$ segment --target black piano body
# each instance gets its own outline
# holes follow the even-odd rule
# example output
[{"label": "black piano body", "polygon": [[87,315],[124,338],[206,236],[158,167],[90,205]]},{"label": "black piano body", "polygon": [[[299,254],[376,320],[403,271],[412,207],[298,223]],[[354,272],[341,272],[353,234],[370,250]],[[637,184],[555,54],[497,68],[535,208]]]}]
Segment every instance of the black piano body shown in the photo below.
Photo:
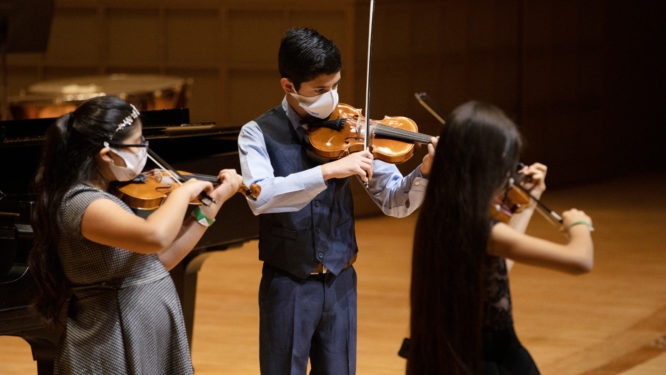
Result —
[{"label": "black piano body", "polygon": [[[27,256],[32,244],[32,228],[29,220],[35,196],[31,194],[31,184],[39,161],[45,130],[55,119],[37,119],[0,122],[0,169],[3,173],[0,184],[0,335],[9,335],[21,337],[29,343],[40,374],[52,373],[52,366],[57,343],[62,332],[57,329],[47,328],[29,306],[34,293],[34,288],[27,265]],[[215,175],[221,168],[232,168],[239,170],[237,147],[238,127],[228,128],[219,127],[214,124],[189,124],[189,113],[187,109],[143,112],[141,116],[144,127],[144,135],[150,142],[150,148],[177,169],[197,173]],[[207,256],[213,252],[235,247],[258,237],[258,219],[252,215],[243,196],[237,194],[225,204],[214,225],[208,230],[195,248],[171,273],[180,297],[190,344],[192,339],[197,274]]]}]

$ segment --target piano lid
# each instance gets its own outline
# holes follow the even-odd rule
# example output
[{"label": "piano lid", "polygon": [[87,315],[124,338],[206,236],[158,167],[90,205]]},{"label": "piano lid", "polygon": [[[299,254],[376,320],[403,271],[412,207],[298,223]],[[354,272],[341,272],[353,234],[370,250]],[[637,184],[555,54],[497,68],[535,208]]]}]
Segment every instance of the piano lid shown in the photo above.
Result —
[{"label": "piano lid", "polygon": [[[195,123],[189,123],[189,110],[188,108],[148,111],[141,112],[140,118],[142,122],[144,136],[149,139],[192,137],[202,137],[214,135],[237,135],[241,127],[222,127],[213,122]],[[44,140],[44,136],[48,128],[57,118],[0,121],[0,148],[4,147],[40,145]]]}]

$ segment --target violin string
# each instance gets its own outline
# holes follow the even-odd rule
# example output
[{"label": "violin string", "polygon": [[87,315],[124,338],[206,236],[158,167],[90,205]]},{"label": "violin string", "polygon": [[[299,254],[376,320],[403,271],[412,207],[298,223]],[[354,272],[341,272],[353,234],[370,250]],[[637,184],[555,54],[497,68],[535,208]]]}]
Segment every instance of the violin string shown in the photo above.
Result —
[{"label": "violin string", "polygon": [[[389,131],[382,134],[385,135],[392,135],[398,137],[404,138],[409,140],[421,143],[429,143],[430,139],[430,137],[429,136],[416,133],[411,133],[408,131]],[[382,135],[381,132],[380,135]]]},{"label": "violin string", "polygon": [[[375,134],[382,136],[391,136],[393,137],[421,143],[430,143],[431,136],[424,134],[403,129],[395,127],[384,125],[371,120],[371,124],[375,124]],[[349,119],[345,119],[345,122],[349,122],[356,125],[356,121]]]},{"label": "violin string", "polygon": [[404,135],[408,137],[422,139],[429,138],[428,136],[421,133],[411,131],[394,127],[379,124],[375,127],[384,134],[386,133],[400,135]]},{"label": "violin string", "polygon": [[167,169],[159,162],[148,153],[147,155],[149,159],[155,163],[161,170],[167,174],[175,181],[180,185],[182,185],[179,178],[170,170]]},{"label": "violin string", "polygon": [[401,129],[379,124],[377,124],[375,128],[375,133],[379,135],[392,136],[404,138],[414,141],[424,143],[430,143],[430,136],[421,133],[413,132],[407,130]]}]

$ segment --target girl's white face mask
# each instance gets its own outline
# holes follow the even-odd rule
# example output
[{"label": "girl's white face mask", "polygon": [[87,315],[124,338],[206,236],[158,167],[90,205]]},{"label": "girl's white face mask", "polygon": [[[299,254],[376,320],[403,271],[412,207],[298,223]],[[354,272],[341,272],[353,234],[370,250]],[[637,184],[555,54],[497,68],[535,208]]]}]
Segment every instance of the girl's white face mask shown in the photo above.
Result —
[{"label": "girl's white face mask", "polygon": [[104,146],[109,148],[125,162],[126,166],[119,166],[112,162],[109,165],[110,169],[117,181],[129,181],[133,179],[141,173],[147,161],[147,147],[141,147],[140,153],[134,153],[129,151],[123,150],[109,146],[107,142],[105,142]]},{"label": "girl's white face mask", "polygon": [[325,93],[311,97],[307,97],[294,93],[290,93],[298,102],[300,107],[312,116],[321,119],[325,119],[329,117],[338,104],[339,99],[337,89],[337,88]]}]

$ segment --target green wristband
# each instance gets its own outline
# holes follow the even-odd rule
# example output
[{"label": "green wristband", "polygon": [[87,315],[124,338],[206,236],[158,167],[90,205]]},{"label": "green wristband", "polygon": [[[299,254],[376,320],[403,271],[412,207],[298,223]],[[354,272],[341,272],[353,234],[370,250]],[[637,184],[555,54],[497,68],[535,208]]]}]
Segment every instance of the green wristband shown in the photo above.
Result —
[{"label": "green wristband", "polygon": [[198,206],[197,206],[192,210],[192,214],[196,220],[199,224],[205,227],[210,227],[215,221],[215,219],[211,219],[206,216],[201,210],[202,209]]},{"label": "green wristband", "polygon": [[581,220],[571,223],[568,227],[569,229],[577,225],[586,225],[589,231],[593,231],[593,227],[588,222]]}]

